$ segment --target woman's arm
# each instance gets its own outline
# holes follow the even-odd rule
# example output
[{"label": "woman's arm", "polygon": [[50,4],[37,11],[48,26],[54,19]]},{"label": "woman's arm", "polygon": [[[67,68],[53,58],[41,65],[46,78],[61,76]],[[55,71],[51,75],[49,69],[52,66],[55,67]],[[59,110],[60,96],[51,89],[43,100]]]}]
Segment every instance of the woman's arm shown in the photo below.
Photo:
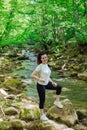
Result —
[{"label": "woman's arm", "polygon": [[33,71],[31,75],[32,78],[36,80],[39,80],[39,77],[37,76],[39,72],[37,71]]},{"label": "woman's arm", "polygon": [[37,71],[33,71],[31,75],[32,78],[38,81],[45,82],[45,80],[40,78],[37,76],[39,72]]}]

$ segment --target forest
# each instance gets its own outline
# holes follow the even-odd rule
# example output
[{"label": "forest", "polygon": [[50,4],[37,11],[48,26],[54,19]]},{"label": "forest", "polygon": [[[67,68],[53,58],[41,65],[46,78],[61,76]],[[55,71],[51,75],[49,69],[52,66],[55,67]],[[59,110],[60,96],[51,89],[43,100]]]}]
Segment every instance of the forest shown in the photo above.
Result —
[{"label": "forest", "polygon": [[11,45],[25,44],[27,43],[41,46],[48,50],[49,46],[57,50],[59,49],[63,49],[69,44],[75,45],[79,44],[83,44],[87,43],[87,1],[85,0],[21,0],[1,0],[0,3],[0,29],[0,46]]}]

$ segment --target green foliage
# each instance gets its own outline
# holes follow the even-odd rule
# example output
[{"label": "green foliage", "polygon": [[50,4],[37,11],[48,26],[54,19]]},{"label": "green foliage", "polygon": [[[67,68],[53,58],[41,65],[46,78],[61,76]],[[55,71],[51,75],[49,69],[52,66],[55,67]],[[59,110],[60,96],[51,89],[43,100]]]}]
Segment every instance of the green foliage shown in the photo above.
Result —
[{"label": "green foliage", "polygon": [[72,40],[73,38],[77,45],[78,44],[87,43],[87,1],[85,0],[79,0],[74,1],[70,0],[62,1],[64,0],[47,0],[49,1],[43,0],[27,0],[23,1],[19,0],[1,0],[0,3],[1,7],[0,8],[0,45],[7,45],[16,44],[14,45],[29,43],[38,43],[49,46],[53,47],[62,45],[63,47],[64,48],[66,44],[71,40],[73,45],[73,42]]},{"label": "green foliage", "polygon": [[60,53],[63,49],[62,45],[58,46],[54,46],[53,48],[53,52],[57,53],[56,54]]}]

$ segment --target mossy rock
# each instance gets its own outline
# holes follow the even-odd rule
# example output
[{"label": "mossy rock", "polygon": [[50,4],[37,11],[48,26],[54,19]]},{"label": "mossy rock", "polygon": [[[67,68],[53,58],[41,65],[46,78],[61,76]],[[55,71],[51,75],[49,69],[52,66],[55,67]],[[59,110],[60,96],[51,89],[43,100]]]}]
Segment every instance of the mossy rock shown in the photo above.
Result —
[{"label": "mossy rock", "polygon": [[4,87],[5,89],[6,90],[14,92],[21,92],[21,90],[23,87],[23,86],[20,80],[18,80],[13,78],[9,78],[5,80],[0,86],[0,88]]},{"label": "mossy rock", "polygon": [[38,108],[29,109],[25,108],[26,109],[22,109],[20,112],[20,119],[22,119],[27,121],[36,120],[34,119],[39,119],[40,115],[40,112]]},{"label": "mossy rock", "polygon": [[11,78],[9,78],[2,84],[5,86],[11,86],[12,85],[14,87],[20,86],[21,84],[20,80],[15,79]]},{"label": "mossy rock", "polygon": [[0,75],[0,81],[3,82],[4,82],[5,76],[4,75]]},{"label": "mossy rock", "polygon": [[55,121],[60,122],[69,126],[73,126],[78,120],[78,117],[74,108],[73,107],[73,106],[69,99],[65,99],[62,101],[63,107],[63,109],[61,109],[56,106],[55,105],[50,108],[47,112],[47,116],[52,119],[57,120]]},{"label": "mossy rock", "polygon": [[78,74],[78,78],[82,80],[87,81],[87,71],[86,71],[82,73],[80,73]]},{"label": "mossy rock", "polygon": [[14,51],[13,48],[9,50],[8,49],[6,53],[4,53],[4,56],[15,57],[17,57],[17,53],[15,49]]},{"label": "mossy rock", "polygon": [[80,110],[82,109],[76,111],[76,112],[78,116],[79,120],[81,120],[85,118],[87,118],[87,110],[85,109]]},{"label": "mossy rock", "polygon": [[5,114],[8,115],[14,115],[18,114],[18,110],[16,108],[12,107],[9,107],[5,109]]},{"label": "mossy rock", "polygon": [[[35,120],[37,121],[33,121],[29,123],[29,125],[27,129],[30,130],[53,130],[53,127],[49,124],[45,122],[39,121],[41,120]],[[55,130],[55,129],[54,128],[54,130]]]},{"label": "mossy rock", "polygon": [[[63,124],[58,124],[57,122],[50,120],[46,121],[36,120],[35,121],[29,122],[27,126],[27,130],[70,130],[66,128],[68,127],[67,126]],[[74,129],[69,129],[72,130]]]},{"label": "mossy rock", "polygon": [[10,122],[12,129],[13,130],[23,130],[26,126],[26,122],[22,120],[18,119],[14,119],[10,121]]},{"label": "mossy rock", "polygon": [[6,121],[1,121],[0,124],[0,130],[11,130],[11,123]]},{"label": "mossy rock", "polygon": [[76,130],[87,130],[87,126],[86,126],[81,123],[77,124],[74,126],[74,128]]}]

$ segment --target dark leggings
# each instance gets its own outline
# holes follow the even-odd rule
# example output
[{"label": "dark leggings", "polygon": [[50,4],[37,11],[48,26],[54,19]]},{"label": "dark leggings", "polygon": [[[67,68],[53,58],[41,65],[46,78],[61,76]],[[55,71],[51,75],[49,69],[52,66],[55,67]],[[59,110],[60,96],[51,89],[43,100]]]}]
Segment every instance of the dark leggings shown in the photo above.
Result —
[{"label": "dark leggings", "polygon": [[50,82],[46,85],[42,85],[37,83],[37,92],[38,90],[39,100],[40,100],[39,103],[39,108],[42,109],[44,108],[45,98],[45,89],[54,90],[56,90],[56,95],[60,95],[61,91],[61,88],[63,88],[59,85],[56,86],[56,87],[51,84],[53,83]]}]

